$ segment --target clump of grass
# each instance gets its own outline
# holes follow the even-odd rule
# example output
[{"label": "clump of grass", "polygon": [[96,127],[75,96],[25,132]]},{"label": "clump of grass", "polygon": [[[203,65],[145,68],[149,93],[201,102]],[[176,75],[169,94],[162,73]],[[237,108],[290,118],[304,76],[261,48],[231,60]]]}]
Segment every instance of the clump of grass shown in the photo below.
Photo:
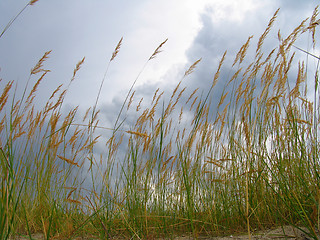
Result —
[{"label": "clump of grass", "polygon": [[[116,236],[141,239],[189,234],[196,238],[202,235],[214,236],[232,233],[247,233],[249,238],[254,231],[272,228],[276,226],[291,225],[301,229],[309,236],[316,239],[319,231],[319,203],[320,199],[319,180],[319,159],[318,146],[319,116],[318,69],[315,68],[313,101],[310,97],[310,78],[306,63],[301,61],[295,66],[296,58],[293,46],[298,39],[309,32],[314,48],[318,9],[316,8],[309,22],[305,20],[284,39],[279,32],[279,46],[268,52],[263,51],[263,43],[272,29],[279,10],[275,12],[266,29],[259,39],[252,59],[249,53],[253,36],[249,37],[236,55],[232,68],[233,75],[228,79],[219,79],[227,57],[227,51],[222,56],[207,92],[200,94],[198,89],[188,89],[183,82],[195,69],[202,59],[197,60],[187,69],[168,99],[160,89],[156,89],[148,107],[141,99],[135,99],[134,86],[148,63],[159,54],[167,40],[161,43],[147,60],[140,73],[134,81],[120,109],[113,128],[105,128],[99,125],[98,101],[110,64],[117,58],[123,38],[119,41],[112,55],[98,93],[95,105],[81,118],[77,107],[66,113],[62,109],[65,97],[85,59],[79,61],[67,86],[58,86],[41,109],[35,105],[35,99],[38,87],[50,71],[43,67],[51,52],[46,52],[31,71],[25,90],[21,98],[13,91],[13,81],[5,82],[0,98],[0,154],[1,164],[0,239],[8,239],[10,235],[27,235],[31,238],[33,233],[42,232],[47,239],[53,238],[69,239],[79,236],[104,239]],[[95,145],[100,141],[97,129],[107,136],[106,152],[103,156],[95,151]],[[216,93],[217,82],[222,80],[226,83],[218,103],[211,101]],[[131,126],[126,121],[128,115],[136,119]],[[28,86],[34,77],[36,81],[30,91]],[[296,78],[292,79],[292,71],[296,71]],[[89,174],[92,180],[84,181]],[[311,55],[308,50],[306,56]]]}]

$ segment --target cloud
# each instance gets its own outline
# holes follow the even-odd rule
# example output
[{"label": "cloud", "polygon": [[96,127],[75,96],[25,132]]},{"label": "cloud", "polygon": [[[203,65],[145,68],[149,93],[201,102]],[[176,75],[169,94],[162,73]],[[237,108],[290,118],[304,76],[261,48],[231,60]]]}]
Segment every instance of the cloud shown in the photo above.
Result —
[{"label": "cloud", "polygon": [[[275,4],[265,5],[260,5],[245,12],[245,16],[238,19],[234,19],[226,17],[217,21],[215,17],[216,9],[208,7],[205,12],[201,14],[202,28],[187,51],[188,65],[189,65],[202,56],[202,61],[194,72],[186,82],[187,87],[192,89],[199,88],[205,91],[211,86],[214,75],[224,51],[228,51],[224,66],[221,73],[220,81],[216,87],[215,92],[221,93],[225,84],[230,78],[234,72],[231,68],[232,63],[241,46],[245,43],[249,36],[253,35],[247,55],[247,64],[254,60],[257,41],[267,26],[270,19],[278,7],[282,7],[280,10],[278,18],[265,42],[263,47],[267,53],[279,45],[277,37],[278,28],[284,35],[288,34],[306,17],[311,16],[313,10],[316,5],[311,3],[303,5],[298,0],[296,5],[288,7],[285,6],[286,1],[281,1],[280,6]],[[220,94],[214,95],[215,101],[220,98]],[[298,18],[295,12],[301,12]]]},{"label": "cloud", "polygon": [[[237,69],[231,67],[234,59],[241,46],[246,42],[249,36],[253,35],[246,58],[243,63],[245,67],[254,60],[258,40],[260,36],[265,30],[271,18],[277,9],[280,7],[280,11],[272,29],[264,43],[263,48],[264,54],[268,54],[272,49],[278,47],[279,43],[277,35],[280,28],[284,37],[288,35],[305,17],[310,17],[316,5],[315,2],[304,5],[297,1],[286,7],[287,1],[282,1],[278,5],[276,1],[271,1],[267,4],[263,1],[257,1],[253,7],[244,7],[244,9],[237,9],[237,5],[226,5],[222,10],[212,5],[207,7],[200,16],[201,28],[190,45],[185,54],[188,62],[184,64],[175,64],[161,77],[161,81],[151,82],[145,82],[135,88],[137,99],[144,97],[144,100],[151,98],[155,90],[159,87],[161,91],[165,91],[164,101],[168,102],[171,93],[190,65],[200,58],[203,58],[193,73],[183,80],[181,88],[186,86],[187,90],[182,98],[181,105],[177,107],[178,111],[194,89],[199,88],[199,93],[205,96],[212,83],[216,71],[223,53],[227,50],[227,56],[221,71],[218,83],[215,87],[211,97],[214,106],[216,106],[220,98],[226,83]],[[297,52],[297,60],[293,65],[292,69],[297,69],[297,63],[300,58],[305,59],[305,55]],[[289,81],[295,81],[296,77],[296,71],[289,72]],[[228,10],[230,15],[234,14],[234,17],[229,17]]]}]

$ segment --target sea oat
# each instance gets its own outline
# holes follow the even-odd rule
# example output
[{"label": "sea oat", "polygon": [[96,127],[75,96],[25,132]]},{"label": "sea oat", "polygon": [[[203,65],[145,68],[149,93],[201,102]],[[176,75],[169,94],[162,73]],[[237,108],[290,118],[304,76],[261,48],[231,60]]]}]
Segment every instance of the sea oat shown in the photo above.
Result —
[{"label": "sea oat", "polygon": [[242,122],[243,130],[245,134],[245,138],[248,150],[249,148],[250,150],[251,140],[251,134],[249,130],[249,127],[246,120],[245,121],[245,117],[243,115]]},{"label": "sea oat", "polygon": [[14,129],[19,126],[24,117],[24,114],[22,114],[20,115],[15,117],[12,123],[12,129]]},{"label": "sea oat", "polygon": [[46,52],[45,53],[35,66],[35,67],[31,69],[31,75],[37,74],[38,73],[42,71],[47,71],[48,70],[43,70],[42,67],[42,66],[44,62],[49,56],[52,50]]},{"label": "sea oat", "polygon": [[161,50],[160,50],[165,43],[166,43],[168,39],[165,40],[165,41],[160,44],[154,52],[149,59],[150,60],[156,57],[157,54],[161,52]]},{"label": "sea oat", "polygon": [[71,83],[75,78],[76,74],[80,69],[85,60],[85,57],[83,57],[83,59],[78,62],[74,70],[73,75],[70,81]]},{"label": "sea oat", "polygon": [[84,147],[88,150],[92,150],[93,147],[98,141],[101,136],[100,135],[96,137],[87,145]]},{"label": "sea oat", "polygon": [[142,97],[139,102],[139,103],[136,108],[137,113],[141,108],[141,104],[143,100],[143,97]]},{"label": "sea oat", "polygon": [[154,120],[155,110],[155,106],[153,106],[150,110],[148,115],[147,118],[149,121],[150,119],[150,125]]},{"label": "sea oat", "polygon": [[13,81],[9,81],[6,85],[0,97],[0,113],[4,107],[5,106],[8,99],[8,94],[13,84]]},{"label": "sea oat", "polygon": [[225,59],[227,52],[228,51],[225,51],[219,63],[219,65],[214,77],[213,82],[211,88],[213,88],[216,84],[218,80],[220,73],[221,67]]},{"label": "sea oat", "polygon": [[161,94],[159,94],[157,98],[155,103],[154,104],[153,108],[155,108],[157,106],[160,99],[164,93],[164,91],[162,91]]},{"label": "sea oat", "polygon": [[157,95],[159,91],[159,88],[157,88],[153,96],[151,104],[152,105],[154,101],[155,100]]},{"label": "sea oat", "polygon": [[170,132],[172,125],[172,123],[173,119],[171,118],[169,122],[169,124],[166,124],[165,129],[165,135],[164,133],[165,136],[168,135],[169,131]]},{"label": "sea oat", "polygon": [[189,110],[190,112],[196,102],[198,98],[198,96],[196,96],[191,105]]},{"label": "sea oat", "polygon": [[140,137],[144,137],[149,138],[150,136],[148,134],[144,133],[137,132],[135,131],[131,131],[129,130],[125,132],[127,132],[127,133],[135,135]]},{"label": "sea oat", "polygon": [[219,108],[223,103],[229,92],[226,93],[221,97],[217,108]]},{"label": "sea oat", "polygon": [[311,33],[312,38],[313,48],[315,48],[316,41],[315,40],[315,30],[316,26],[318,26],[320,22],[320,19],[316,19],[319,13],[318,10],[318,5],[314,10],[311,18],[310,19],[309,26],[307,28]]},{"label": "sea oat", "polygon": [[80,202],[80,201],[72,199],[66,199],[67,202],[79,205],[83,204]]},{"label": "sea oat", "polygon": [[256,58],[255,64],[253,65],[251,66],[253,66],[250,74],[247,78],[247,81],[251,81],[252,78],[253,80],[256,76],[258,72],[263,64],[264,63],[259,63],[262,58],[262,54],[259,54]]},{"label": "sea oat", "polygon": [[61,129],[64,131],[66,131],[68,127],[72,122],[78,110],[78,107],[80,106],[78,106],[76,107],[68,113],[63,122],[62,125]]},{"label": "sea oat", "polygon": [[79,127],[77,127],[74,132],[72,136],[70,138],[68,142],[68,144],[72,145],[71,146],[71,150],[74,151],[75,145],[78,140],[79,136],[79,133],[82,131],[77,128]]},{"label": "sea oat", "polygon": [[212,164],[221,168],[225,168],[224,167],[221,163],[217,162],[220,161],[212,158],[212,157],[207,156],[207,158],[210,159],[205,161],[206,166],[208,163]]},{"label": "sea oat", "polygon": [[188,103],[199,89],[200,88],[196,88],[189,97],[185,104],[189,104]]},{"label": "sea oat", "polygon": [[179,119],[178,117],[179,121],[178,120],[179,124],[181,123],[183,112],[183,107],[181,107],[180,114],[179,115]]},{"label": "sea oat", "polygon": [[257,45],[256,53],[258,53],[261,49],[263,42],[270,31],[275,20],[276,20],[278,13],[280,9],[281,8],[278,8],[271,19],[270,20],[267,27],[264,32],[260,37]]},{"label": "sea oat", "polygon": [[261,78],[261,85],[267,87],[270,85],[276,73],[276,70],[275,72],[271,63],[269,63],[265,66],[264,71]]},{"label": "sea oat", "polygon": [[29,107],[32,103],[35,97],[35,93],[37,90],[39,85],[43,79],[46,74],[47,74],[48,70],[46,71],[44,71],[44,72],[35,84],[30,92],[28,97],[27,97],[25,109],[28,109]]},{"label": "sea oat", "polygon": [[222,133],[223,132],[226,121],[225,120],[227,113],[228,108],[230,104],[229,102],[225,107],[222,113],[222,115],[219,114],[219,118],[221,123],[220,128],[216,137],[216,141],[219,141],[221,137]]},{"label": "sea oat", "polygon": [[201,58],[199,59],[193,63],[185,73],[184,76],[185,77],[192,73],[196,67],[198,63],[203,59]]},{"label": "sea oat", "polygon": [[184,87],[180,92],[177,97],[174,103],[171,107],[170,113],[171,112],[173,111],[175,107],[182,95],[182,94],[186,89],[186,87]]},{"label": "sea oat", "polygon": [[290,91],[290,96],[291,98],[295,98],[299,97],[300,93],[300,89],[301,83],[305,81],[306,77],[305,66],[304,68],[304,63],[300,64],[299,62],[299,67],[298,74],[295,87]]},{"label": "sea oat", "polygon": [[62,156],[58,155],[57,157],[64,161],[65,161],[70,164],[73,165],[78,166],[76,167],[81,167],[77,164],[79,163],[74,162],[74,160],[71,160]]},{"label": "sea oat", "polygon": [[170,100],[173,99],[173,98],[175,95],[177,91],[180,86],[182,81],[179,81],[179,82],[175,88],[170,98]]},{"label": "sea oat", "polygon": [[128,111],[132,103],[135,92],[136,91],[133,91],[130,98],[127,106],[127,109]]},{"label": "sea oat", "polygon": [[89,107],[86,111],[82,120],[84,122],[88,116],[91,109],[91,107]]},{"label": "sea oat", "polygon": [[242,62],[243,61],[248,49],[250,41],[253,37],[254,36],[249,36],[249,37],[244,45],[242,46],[237,54],[235,59],[232,65],[232,68],[239,60],[239,66]]},{"label": "sea oat", "polygon": [[170,156],[167,160],[163,162],[161,172],[163,172],[166,168],[169,162],[173,159],[174,162],[174,159],[177,157],[175,156]]},{"label": "sea oat", "polygon": [[17,132],[17,134],[16,132],[12,139],[13,142],[18,138],[25,134],[26,132],[21,130],[20,128]]},{"label": "sea oat", "polygon": [[110,60],[110,62],[114,60],[118,53],[120,49],[122,43],[123,37],[122,37],[118,43],[114,51]]},{"label": "sea oat", "polygon": [[33,5],[40,0],[31,0],[29,3],[29,5]]},{"label": "sea oat", "polygon": [[302,21],[299,26],[295,28],[293,32],[283,41],[284,46],[286,46],[286,49],[284,50],[288,51],[296,40],[299,35],[308,30],[304,28],[305,24],[308,19],[306,19]]},{"label": "sea oat", "polygon": [[144,138],[143,149],[143,153],[145,153],[149,151],[150,147],[150,146],[152,139],[151,137],[146,137]]},{"label": "sea oat", "polygon": [[239,68],[233,75],[230,79],[227,85],[228,85],[236,79],[237,79],[238,76],[242,70],[242,68]]},{"label": "sea oat", "polygon": [[78,189],[74,187],[69,188],[72,190],[68,193],[67,198],[68,199],[70,199],[72,193]]},{"label": "sea oat", "polygon": [[61,85],[60,85],[54,90],[49,99],[50,101],[60,89],[63,85],[62,83]]},{"label": "sea oat", "polygon": [[148,118],[149,113],[149,109],[145,109],[142,114],[141,114],[137,120],[135,125],[136,127],[138,126],[142,127],[144,123],[145,123]]}]

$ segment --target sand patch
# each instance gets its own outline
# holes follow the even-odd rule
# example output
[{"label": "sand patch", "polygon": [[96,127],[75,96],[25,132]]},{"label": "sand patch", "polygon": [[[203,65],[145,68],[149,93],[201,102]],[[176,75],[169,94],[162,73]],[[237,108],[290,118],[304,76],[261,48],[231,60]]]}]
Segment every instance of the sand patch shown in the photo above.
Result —
[{"label": "sand patch", "polygon": [[[282,240],[286,239],[293,240],[297,239],[298,240],[307,240],[312,239],[304,232],[298,229],[291,226],[286,226],[274,229],[252,233],[251,239],[256,240],[260,239],[261,240]],[[198,239],[201,240],[239,240],[248,239],[248,235],[231,235],[223,237],[217,237],[199,236]],[[167,240],[171,239],[178,240],[194,240],[195,238],[188,236],[178,236],[180,237],[168,238]],[[33,240],[40,240],[44,239],[44,234],[33,234],[32,237]],[[26,240],[31,239],[27,236],[21,237],[17,236],[9,239],[16,240]],[[76,237],[72,240],[88,240],[90,239],[95,240],[99,238],[81,237]],[[111,239],[118,239],[125,240],[126,238],[121,237],[119,238],[115,237]],[[308,232],[306,228],[301,228],[305,231]],[[320,239],[320,235],[318,232],[318,239]],[[60,239],[55,237],[49,239]],[[162,240],[158,238],[157,238],[157,240]],[[130,239],[132,238],[127,238]]]}]

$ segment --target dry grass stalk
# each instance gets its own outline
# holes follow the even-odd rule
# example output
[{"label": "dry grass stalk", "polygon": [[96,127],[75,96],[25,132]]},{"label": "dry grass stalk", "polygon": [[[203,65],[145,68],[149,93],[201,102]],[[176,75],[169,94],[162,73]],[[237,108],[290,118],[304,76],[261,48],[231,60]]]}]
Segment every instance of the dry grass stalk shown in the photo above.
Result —
[{"label": "dry grass stalk", "polygon": [[207,158],[210,160],[205,160],[205,165],[212,164],[223,169],[224,169],[224,167],[220,162],[219,164],[219,160],[214,159],[211,157],[207,156]]},{"label": "dry grass stalk", "polygon": [[[94,146],[98,141],[101,136],[100,135],[96,137],[90,142],[90,143],[85,146],[86,149],[90,151],[91,151]],[[89,141],[89,138],[88,139]]]},{"label": "dry grass stalk", "polygon": [[297,39],[297,37],[306,31],[308,30],[305,27],[305,23],[306,23],[308,19],[306,19],[302,21],[299,26],[295,28],[293,32],[284,40],[283,39],[282,45],[285,46],[286,46],[285,51],[287,51],[291,48],[293,44]]},{"label": "dry grass stalk", "polygon": [[249,36],[249,37],[244,45],[242,46],[237,54],[235,59],[232,65],[232,68],[239,60],[239,66],[242,63],[247,52],[249,45],[250,41],[253,37],[254,36]]},{"label": "dry grass stalk", "polygon": [[156,49],[149,59],[150,60],[151,60],[156,57],[156,55],[160,53],[161,52],[160,48],[161,49],[163,45],[167,42],[168,39],[167,39],[161,43]]},{"label": "dry grass stalk", "polygon": [[183,93],[186,89],[186,87],[184,87],[179,93],[175,101],[171,107],[170,112],[172,112],[175,108],[176,105],[179,101]]},{"label": "dry grass stalk", "polygon": [[134,131],[127,130],[129,131],[126,131],[127,133],[135,135],[141,137],[149,138],[150,136],[148,134]]},{"label": "dry grass stalk", "polygon": [[79,138],[80,140],[80,134],[81,130],[79,130],[78,126],[74,131],[73,135],[72,135],[68,141],[68,145],[69,143],[71,146],[72,153],[74,151],[76,142],[78,141]]},{"label": "dry grass stalk", "polygon": [[49,56],[52,50],[46,52],[45,53],[35,66],[35,67],[31,69],[31,75],[33,75],[43,71],[47,71],[48,70],[43,70],[42,67],[44,62]]},{"label": "dry grass stalk", "polygon": [[219,112],[218,115],[219,115],[218,119],[219,119],[221,123],[220,128],[216,136],[216,141],[219,141],[223,132],[224,128],[224,127],[226,123],[225,119],[226,119],[228,108],[230,104],[229,102],[225,107],[222,113],[222,114],[221,116]]},{"label": "dry grass stalk", "polygon": [[219,108],[224,102],[224,101],[226,98],[229,92],[226,92],[220,99],[220,100],[217,107],[219,110]]},{"label": "dry grass stalk", "polygon": [[100,110],[96,111],[92,117],[91,121],[91,125],[92,124],[97,121],[99,113],[100,113]]},{"label": "dry grass stalk", "polygon": [[33,5],[40,0],[31,0],[29,3],[29,5]]},{"label": "dry grass stalk", "polygon": [[[6,121],[6,116],[4,116],[0,122],[0,134],[1,134],[5,126],[4,125],[5,119]],[[2,145],[1,139],[0,138],[0,148]]]},{"label": "dry grass stalk", "polygon": [[237,79],[238,76],[242,70],[242,68],[239,68],[233,75],[230,79],[228,83],[228,85],[236,79]]},{"label": "dry grass stalk", "polygon": [[188,103],[193,97],[199,89],[200,88],[196,88],[191,94],[185,104],[187,105]]},{"label": "dry grass stalk", "polygon": [[317,17],[319,13],[318,10],[318,5],[314,10],[311,18],[310,19],[309,26],[306,28],[311,32],[313,47],[314,49],[316,44],[315,37],[315,33],[316,25],[317,27],[320,23],[320,19],[317,20]]},{"label": "dry grass stalk", "polygon": [[267,27],[264,32],[260,37],[257,45],[256,53],[260,52],[261,50],[261,49],[263,42],[270,31],[274,22],[276,19],[279,12],[280,8],[278,8],[271,19],[270,20]]},{"label": "dry grass stalk", "polygon": [[225,51],[219,63],[218,68],[215,74],[211,88],[213,88],[216,84],[218,80],[220,73],[221,68],[226,56],[227,52],[228,51]]},{"label": "dry grass stalk", "polygon": [[75,166],[80,167],[78,164],[79,163],[74,162],[74,159],[72,160],[62,156],[58,155],[57,157],[66,162],[70,164]]},{"label": "dry grass stalk", "polygon": [[183,108],[182,106],[180,111],[179,118],[179,123],[181,123],[183,112]]},{"label": "dry grass stalk", "polygon": [[164,93],[164,91],[162,91],[157,97],[157,98],[154,104],[153,108],[156,108],[157,104],[158,106],[159,101]]},{"label": "dry grass stalk", "polygon": [[91,112],[91,107],[89,107],[86,111],[82,120],[84,122],[87,118],[88,117],[90,110]]},{"label": "dry grass stalk", "polygon": [[131,95],[127,106],[127,109],[128,111],[132,103],[135,92],[134,90]]},{"label": "dry grass stalk", "polygon": [[49,99],[50,101],[53,97],[54,99],[54,97],[59,90],[60,92],[60,90],[63,85],[62,83],[61,85],[60,85],[54,90]]},{"label": "dry grass stalk", "polygon": [[74,204],[81,205],[82,203],[80,201],[72,199],[67,199],[64,201]]},{"label": "dry grass stalk", "polygon": [[201,57],[200,59],[199,59],[193,63],[185,73],[184,76],[185,77],[189,75],[193,72],[197,65],[202,59]]},{"label": "dry grass stalk", "polygon": [[175,88],[170,98],[170,103],[171,101],[175,95],[180,86],[182,81],[179,81],[179,82]]},{"label": "dry grass stalk", "polygon": [[151,104],[151,106],[154,102],[160,89],[158,88],[157,88],[153,96]]},{"label": "dry grass stalk", "polygon": [[35,84],[29,94],[27,98],[26,103],[25,110],[28,109],[31,104],[32,104],[35,97],[35,93],[37,90],[39,85],[43,79],[45,75],[50,71],[46,70],[41,76]]},{"label": "dry grass stalk", "polygon": [[294,99],[299,97],[300,93],[300,87],[303,82],[305,82],[306,78],[306,74],[305,70],[304,63],[299,63],[298,74],[295,87],[291,90],[289,95],[291,99],[289,100],[292,101]]},{"label": "dry grass stalk", "polygon": [[0,97],[0,112],[2,111],[7,102],[8,98],[8,94],[13,84],[13,81],[9,81],[6,85]]},{"label": "dry grass stalk", "polygon": [[74,80],[77,73],[80,69],[85,60],[85,57],[83,57],[83,59],[78,62],[74,70],[73,75],[70,82],[72,82]]},{"label": "dry grass stalk", "polygon": [[137,113],[141,108],[141,104],[143,100],[143,97],[142,97],[139,102],[136,108]]},{"label": "dry grass stalk", "polygon": [[190,107],[189,111],[191,111],[198,98],[198,96],[196,97],[195,98],[192,103]]},{"label": "dry grass stalk", "polygon": [[114,51],[110,60],[110,62],[114,60],[118,53],[120,49],[123,39],[123,38],[122,36],[116,47]]}]

